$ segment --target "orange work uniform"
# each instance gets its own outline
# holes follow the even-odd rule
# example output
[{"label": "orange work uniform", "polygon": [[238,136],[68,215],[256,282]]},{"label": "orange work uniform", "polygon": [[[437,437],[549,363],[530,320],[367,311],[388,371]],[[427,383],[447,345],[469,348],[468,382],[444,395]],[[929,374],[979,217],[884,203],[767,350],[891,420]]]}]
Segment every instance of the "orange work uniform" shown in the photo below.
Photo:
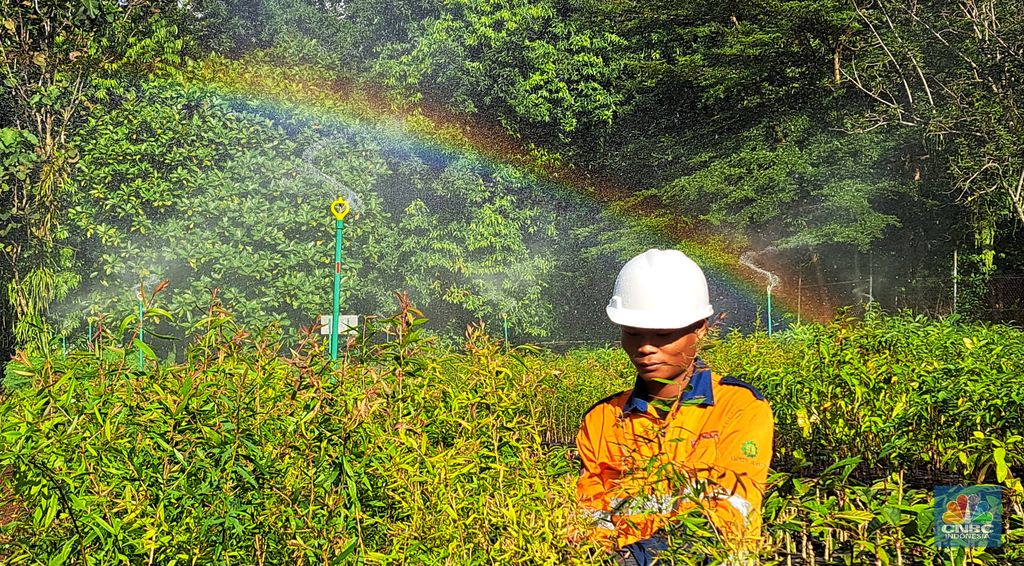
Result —
[{"label": "orange work uniform", "polygon": [[771,458],[774,424],[771,408],[757,388],[737,379],[719,376],[699,361],[687,387],[670,407],[657,408],[648,400],[643,381],[639,377],[634,388],[609,397],[597,403],[585,415],[576,441],[582,465],[576,493],[582,508],[594,521],[594,538],[613,549],[649,538],[668,523],[670,517],[698,501],[730,546],[742,549],[760,537],[760,511]]}]

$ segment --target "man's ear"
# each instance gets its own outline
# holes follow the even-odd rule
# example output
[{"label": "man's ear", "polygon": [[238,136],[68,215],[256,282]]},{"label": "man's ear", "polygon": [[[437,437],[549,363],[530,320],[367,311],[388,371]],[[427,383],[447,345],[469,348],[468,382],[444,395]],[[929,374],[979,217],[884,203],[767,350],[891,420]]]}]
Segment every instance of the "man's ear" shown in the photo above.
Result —
[{"label": "man's ear", "polygon": [[707,319],[705,319],[701,325],[697,330],[698,340],[703,340],[708,333],[709,327]]}]

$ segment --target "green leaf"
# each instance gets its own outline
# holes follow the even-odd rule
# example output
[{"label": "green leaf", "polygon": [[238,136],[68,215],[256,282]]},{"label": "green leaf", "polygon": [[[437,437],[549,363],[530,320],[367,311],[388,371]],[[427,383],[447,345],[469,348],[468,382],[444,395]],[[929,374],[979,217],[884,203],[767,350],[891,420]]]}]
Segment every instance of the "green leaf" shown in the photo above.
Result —
[{"label": "green leaf", "polygon": [[844,519],[865,524],[875,518],[873,513],[868,511],[856,510],[843,510],[836,513],[835,517],[839,519]]},{"label": "green leaf", "polygon": [[826,476],[838,469],[842,468],[844,472],[840,475],[844,481],[858,464],[862,462],[862,458],[858,456],[854,456],[836,462],[825,469],[821,475]]},{"label": "green leaf", "polygon": [[169,320],[173,320],[173,315],[165,309],[157,307],[151,307],[145,311],[146,316],[154,315],[163,317]]},{"label": "green leaf", "polygon": [[345,560],[348,556],[352,555],[356,548],[358,542],[355,538],[341,553],[336,560],[337,562],[341,562]]},{"label": "green leaf", "polygon": [[934,508],[931,504],[919,510],[916,518],[918,536],[925,537],[934,531]]},{"label": "green leaf", "polygon": [[150,346],[141,340],[137,338],[132,341],[134,346],[142,351],[145,357],[151,359],[156,360],[157,356]]},{"label": "green leaf", "polygon": [[2,128],[0,131],[0,146],[9,147],[14,145],[20,136],[20,131],[12,128]]},{"label": "green leaf", "polygon": [[1003,483],[1006,479],[1009,473],[1009,469],[1005,461],[1006,451],[1004,447],[998,447],[993,450],[993,459],[996,465],[996,478],[998,482]]},{"label": "green leaf", "polygon": [[235,465],[234,468],[235,473],[241,476],[244,481],[254,487],[256,487],[257,483],[254,477],[250,471],[243,465]]},{"label": "green leaf", "polygon": [[883,507],[880,514],[880,518],[882,518],[891,525],[899,525],[901,517],[900,509],[896,507],[887,505]]},{"label": "green leaf", "polygon": [[111,534],[116,535],[116,533],[111,525],[105,521],[102,517],[96,516],[95,515],[94,519],[103,529]]}]

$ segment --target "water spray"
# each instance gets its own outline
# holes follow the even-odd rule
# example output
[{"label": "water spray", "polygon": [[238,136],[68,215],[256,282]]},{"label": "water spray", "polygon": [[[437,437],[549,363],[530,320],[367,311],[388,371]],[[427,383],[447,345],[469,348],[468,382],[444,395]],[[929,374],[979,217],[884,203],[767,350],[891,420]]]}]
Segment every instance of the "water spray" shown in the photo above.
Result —
[{"label": "water spray", "polygon": [[330,351],[332,361],[336,361],[338,353],[340,305],[341,272],[344,220],[350,211],[350,206],[342,196],[331,203],[330,210],[335,219],[336,223],[335,257],[334,270],[333,297],[333,308],[330,337]]},{"label": "water spray", "polygon": [[328,190],[328,194],[340,195],[348,207],[357,211],[361,210],[361,200],[353,191],[337,180],[323,171],[315,162],[315,158],[328,146],[336,142],[346,140],[349,136],[335,136],[321,141],[308,147],[303,153],[302,158],[306,171],[311,175],[320,179]]},{"label": "water spray", "polygon": [[310,146],[303,152],[302,159],[308,173],[320,179],[333,194],[341,194],[331,203],[330,210],[336,221],[336,232],[333,295],[333,310],[330,319],[330,351],[332,362],[337,360],[339,340],[340,299],[344,220],[353,209],[358,210],[361,206],[361,202],[358,196],[350,189],[326,173],[316,163],[314,158],[329,145],[347,138],[349,136],[336,136],[324,139]]},{"label": "water spray", "polygon": [[780,285],[780,278],[773,273],[757,266],[753,263],[753,259],[757,254],[753,252],[749,251],[741,255],[739,260],[741,264],[765,276],[767,280],[767,330],[770,337],[773,332],[772,307],[772,294],[773,288]]}]

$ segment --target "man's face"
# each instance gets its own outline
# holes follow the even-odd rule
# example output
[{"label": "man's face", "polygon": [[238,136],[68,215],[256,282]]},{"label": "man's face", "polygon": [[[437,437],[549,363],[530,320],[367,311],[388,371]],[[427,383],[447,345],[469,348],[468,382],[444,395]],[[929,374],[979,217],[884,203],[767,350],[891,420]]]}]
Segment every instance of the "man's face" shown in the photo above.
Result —
[{"label": "man's face", "polygon": [[622,345],[637,370],[640,377],[646,381],[673,381],[689,369],[696,357],[698,344],[706,332],[706,321],[702,320],[682,329],[645,329],[626,326],[622,326]]}]

